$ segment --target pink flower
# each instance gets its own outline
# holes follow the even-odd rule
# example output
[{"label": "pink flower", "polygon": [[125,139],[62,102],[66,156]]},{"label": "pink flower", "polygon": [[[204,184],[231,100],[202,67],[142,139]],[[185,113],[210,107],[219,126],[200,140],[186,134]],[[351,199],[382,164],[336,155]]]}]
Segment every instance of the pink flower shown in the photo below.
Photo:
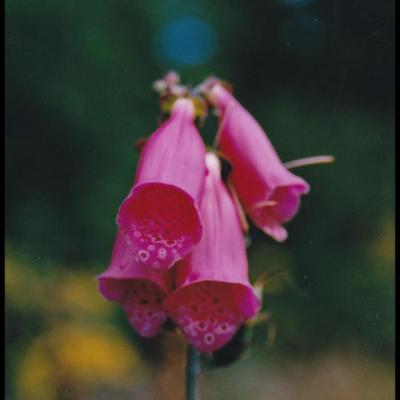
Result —
[{"label": "pink flower", "polygon": [[206,162],[208,173],[206,177],[204,193],[201,206],[204,230],[202,239],[187,258],[177,264],[175,275],[175,285],[177,289],[164,301],[164,307],[169,317],[177,323],[190,343],[198,350],[204,352],[215,351],[229,341],[240,326],[247,319],[251,318],[260,309],[260,303],[249,283],[248,276],[248,267],[244,241],[237,213],[231,198],[220,179],[220,164],[218,158],[210,152],[206,157]]},{"label": "pink flower", "polygon": [[233,168],[229,179],[235,190],[246,212],[257,226],[277,241],[284,241],[287,237],[287,231],[281,224],[287,222],[298,212],[300,204],[300,196],[309,191],[309,185],[301,178],[288,171],[282,163],[272,145],[261,127],[248,111],[244,109],[228,90],[219,84],[214,84],[208,94],[209,99],[220,111],[221,115],[220,124],[217,140],[222,152],[229,160]]},{"label": "pink flower", "polygon": [[126,313],[133,328],[142,336],[149,337],[156,335],[162,325],[165,321],[167,317],[162,308],[162,303],[167,295],[171,291],[172,281],[168,271],[162,271],[158,273],[153,273],[138,262],[134,261],[130,247],[127,243],[125,237],[118,231],[116,238],[110,264],[107,270],[97,278],[99,282],[99,291],[107,300],[120,303]]},{"label": "pink flower", "polygon": [[197,205],[201,197],[205,173],[204,159],[205,155],[205,147],[197,129],[194,124],[194,107],[190,99],[180,99],[175,101],[169,119],[162,124],[150,137],[143,149],[136,175],[135,185],[120,207],[117,218],[118,225],[132,247],[136,261],[152,269],[165,269],[171,267],[177,260],[181,259],[189,253],[195,244],[201,239],[202,229],[201,221]]}]

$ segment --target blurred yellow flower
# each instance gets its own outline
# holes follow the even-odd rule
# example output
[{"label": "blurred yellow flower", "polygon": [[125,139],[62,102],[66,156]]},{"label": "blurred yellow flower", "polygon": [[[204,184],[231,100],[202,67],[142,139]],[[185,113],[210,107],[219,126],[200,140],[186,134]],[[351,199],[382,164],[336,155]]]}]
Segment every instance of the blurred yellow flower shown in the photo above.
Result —
[{"label": "blurred yellow flower", "polygon": [[33,341],[23,358],[18,370],[16,385],[18,399],[43,400],[51,400],[59,398],[59,394],[66,391],[79,397],[84,393],[89,393],[105,387],[122,388],[135,383],[141,376],[143,369],[137,354],[129,343],[116,331],[93,326],[84,326],[73,323],[64,323],[53,330],[45,333]]},{"label": "blurred yellow flower", "polygon": [[40,309],[46,313],[57,314],[68,314],[74,317],[82,317],[87,318],[89,313],[91,317],[108,316],[114,309],[111,303],[104,301],[99,294],[97,290],[97,283],[94,275],[86,272],[76,271],[72,272],[61,268],[57,268],[57,273],[46,276],[42,276],[30,266],[16,261],[7,256],[5,264],[5,288],[6,300],[9,305],[27,312],[31,310],[35,310]]},{"label": "blurred yellow flower", "polygon": [[29,311],[33,309],[44,307],[48,300],[45,294],[47,288],[46,281],[40,280],[34,270],[6,256],[5,263],[5,294],[6,302],[14,307]]},{"label": "blurred yellow flower", "polygon": [[90,314],[91,317],[97,317],[104,316],[111,313],[114,309],[113,305],[105,301],[99,294],[97,288],[97,283],[94,276],[91,274],[80,272],[66,272],[56,280],[53,277],[53,285],[54,295],[57,299],[57,303],[53,303],[52,308],[57,312],[65,312],[77,317],[82,315],[85,319]]}]

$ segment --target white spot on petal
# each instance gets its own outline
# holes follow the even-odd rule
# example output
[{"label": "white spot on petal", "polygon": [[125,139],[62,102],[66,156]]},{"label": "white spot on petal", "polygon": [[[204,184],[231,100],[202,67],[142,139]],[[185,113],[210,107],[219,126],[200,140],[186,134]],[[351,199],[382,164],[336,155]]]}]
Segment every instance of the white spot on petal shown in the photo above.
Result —
[{"label": "white spot on petal", "polygon": [[214,343],[215,339],[214,335],[212,333],[208,333],[204,335],[204,342],[209,345],[213,343]]},{"label": "white spot on petal", "polygon": [[207,324],[203,321],[198,321],[196,324],[197,329],[201,331],[205,331],[207,328]]},{"label": "white spot on petal", "polygon": [[147,261],[149,257],[149,253],[147,251],[143,250],[139,250],[138,254],[141,260],[143,261]]},{"label": "white spot on petal", "polygon": [[167,255],[167,250],[163,248],[159,248],[158,251],[158,258],[163,259],[165,259]]}]

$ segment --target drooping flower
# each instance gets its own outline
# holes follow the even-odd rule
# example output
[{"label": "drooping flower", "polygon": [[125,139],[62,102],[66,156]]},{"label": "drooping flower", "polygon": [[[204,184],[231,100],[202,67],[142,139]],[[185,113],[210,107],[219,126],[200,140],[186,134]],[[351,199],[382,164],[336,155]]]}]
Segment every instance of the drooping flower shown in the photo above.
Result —
[{"label": "drooping flower", "polygon": [[143,265],[135,261],[130,247],[127,242],[125,237],[118,231],[116,236],[110,264],[108,268],[104,273],[97,277],[99,284],[99,290],[103,297],[110,301],[120,303],[128,317],[131,325],[139,334],[145,337],[150,337],[156,335],[167,317],[162,308],[162,303],[167,295],[171,292],[172,284],[172,280],[169,271],[151,272]]},{"label": "drooping flower", "polygon": [[287,230],[281,225],[294,217],[300,206],[300,196],[309,192],[309,185],[301,178],[293,174],[284,166],[262,128],[254,118],[234,97],[231,93],[220,84],[216,83],[209,89],[208,98],[220,110],[220,120],[219,131],[217,135],[217,141],[223,154],[228,158],[233,168],[229,178],[236,191],[245,211],[257,226],[277,241],[284,241],[287,237]]},{"label": "drooping flower", "polygon": [[134,185],[130,193],[120,206],[117,218],[117,222],[133,251],[137,261],[153,270],[169,268],[178,260],[187,255],[195,244],[199,242],[202,234],[202,225],[197,205],[201,198],[205,172],[204,158],[205,154],[205,147],[199,133],[194,124],[194,106],[189,99],[182,98],[175,101],[172,108],[170,117],[150,136],[142,151]]},{"label": "drooping flower", "polygon": [[248,279],[248,267],[244,241],[237,212],[230,196],[223,184],[220,175],[220,162],[214,154],[208,153],[206,157],[207,174],[201,208],[204,230],[202,239],[189,256],[176,264],[175,279],[176,290],[164,301],[164,307],[169,317],[177,323],[188,340],[198,351],[207,352],[215,351],[229,341],[243,322],[253,316],[260,309],[260,303],[251,286]]}]

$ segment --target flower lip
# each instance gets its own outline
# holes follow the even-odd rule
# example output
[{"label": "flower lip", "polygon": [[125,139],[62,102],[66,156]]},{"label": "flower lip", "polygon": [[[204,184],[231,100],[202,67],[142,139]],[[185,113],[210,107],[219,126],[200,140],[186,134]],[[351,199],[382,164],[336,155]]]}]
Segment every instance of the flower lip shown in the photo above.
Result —
[{"label": "flower lip", "polygon": [[169,296],[164,303],[164,309],[167,313],[180,327],[187,340],[201,352],[212,352],[220,348],[231,340],[237,330],[245,320],[253,316],[260,308],[260,302],[251,287],[240,283],[204,280],[186,285]]},{"label": "flower lip", "polygon": [[137,261],[154,270],[171,267],[176,261],[187,255],[194,245],[200,241],[202,234],[202,224],[199,210],[192,197],[185,191],[174,185],[162,183],[149,182],[137,185],[121,205],[118,214],[117,223],[133,249]]},{"label": "flower lip", "polygon": [[166,321],[167,317],[165,313],[162,309],[162,303],[167,295],[166,290],[153,281],[146,279],[134,279],[126,280],[109,277],[105,275],[98,277],[99,285],[99,291],[106,299],[120,303],[128,317],[129,321],[132,326],[141,336],[148,337],[153,337],[158,333],[162,324]]},{"label": "flower lip", "polygon": [[266,233],[273,237],[276,240],[280,242],[286,240],[287,236],[287,230],[280,225],[289,221],[296,215],[300,206],[300,200],[299,195],[309,192],[309,187],[305,182],[305,185],[296,184],[298,185],[279,186],[274,190],[268,200],[254,203],[247,211],[256,225]]}]

